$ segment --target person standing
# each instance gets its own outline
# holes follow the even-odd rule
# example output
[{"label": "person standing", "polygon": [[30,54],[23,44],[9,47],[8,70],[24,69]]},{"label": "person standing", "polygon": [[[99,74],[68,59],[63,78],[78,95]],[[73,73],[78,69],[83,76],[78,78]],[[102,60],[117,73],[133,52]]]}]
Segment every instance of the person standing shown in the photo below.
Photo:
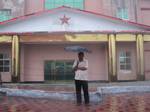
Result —
[{"label": "person standing", "polygon": [[78,55],[78,60],[75,60],[73,66],[73,70],[75,73],[75,82],[76,92],[77,104],[80,105],[82,104],[82,97],[81,90],[83,89],[84,96],[84,100],[86,105],[89,105],[89,99],[88,84],[88,60],[84,59],[84,54],[83,52],[79,52]]}]

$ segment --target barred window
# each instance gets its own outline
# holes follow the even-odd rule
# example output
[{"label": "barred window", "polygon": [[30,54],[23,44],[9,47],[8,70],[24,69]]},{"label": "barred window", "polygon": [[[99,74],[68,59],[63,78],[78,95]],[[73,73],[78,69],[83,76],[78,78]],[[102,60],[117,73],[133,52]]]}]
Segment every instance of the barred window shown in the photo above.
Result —
[{"label": "barred window", "polygon": [[128,6],[128,2],[125,0],[113,0],[113,1],[116,6],[116,17],[119,17],[117,18],[128,20],[129,18],[129,13],[128,9],[129,11]]},{"label": "barred window", "polygon": [[74,60],[63,60],[49,61],[51,60],[47,61],[49,60],[45,61],[44,73],[45,79],[45,80],[49,81],[47,80],[56,80],[54,81],[59,80],[73,80],[74,78],[74,73],[72,71],[72,66],[74,62]]},{"label": "barred window", "polygon": [[120,52],[119,56],[120,70],[131,70],[131,53],[129,52]]},{"label": "barred window", "polygon": [[0,52],[0,72],[9,72],[10,70],[10,59],[8,54],[1,54]]},{"label": "barred window", "polygon": [[11,19],[11,9],[0,9],[0,22],[3,21],[10,19]]},{"label": "barred window", "polygon": [[127,8],[118,8],[117,11],[117,16],[118,18],[128,20],[129,19],[128,10]]},{"label": "barred window", "polygon": [[84,9],[84,0],[45,0],[45,9],[51,9],[56,8],[62,6],[67,6],[81,9]]}]

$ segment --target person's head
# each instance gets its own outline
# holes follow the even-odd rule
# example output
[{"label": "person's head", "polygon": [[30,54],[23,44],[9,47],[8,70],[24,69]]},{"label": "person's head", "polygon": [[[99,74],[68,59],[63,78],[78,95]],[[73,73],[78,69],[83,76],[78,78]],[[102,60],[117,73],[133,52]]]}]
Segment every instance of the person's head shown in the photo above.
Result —
[{"label": "person's head", "polygon": [[84,53],[83,52],[79,52],[78,55],[79,60],[82,61],[84,57]]}]

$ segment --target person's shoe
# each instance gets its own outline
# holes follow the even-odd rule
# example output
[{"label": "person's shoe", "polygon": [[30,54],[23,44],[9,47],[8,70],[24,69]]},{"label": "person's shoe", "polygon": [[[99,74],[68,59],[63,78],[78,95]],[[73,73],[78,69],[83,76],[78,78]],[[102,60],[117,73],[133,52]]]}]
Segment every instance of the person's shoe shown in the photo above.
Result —
[{"label": "person's shoe", "polygon": [[86,107],[90,106],[90,103],[85,103],[85,106],[88,106]]},{"label": "person's shoe", "polygon": [[77,106],[81,106],[83,104],[81,103],[77,103]]}]

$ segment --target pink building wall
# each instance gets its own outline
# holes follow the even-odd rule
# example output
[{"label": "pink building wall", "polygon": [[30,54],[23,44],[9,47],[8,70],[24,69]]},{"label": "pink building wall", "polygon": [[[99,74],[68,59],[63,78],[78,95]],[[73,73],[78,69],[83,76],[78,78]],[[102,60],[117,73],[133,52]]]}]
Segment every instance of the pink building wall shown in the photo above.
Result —
[{"label": "pink building wall", "polygon": [[24,79],[24,74],[25,76],[24,72],[25,72],[24,70],[25,66],[24,68],[25,64],[24,65],[25,61],[25,57],[26,59],[24,52],[24,45],[21,44],[20,47],[20,81],[22,81],[23,83]]},{"label": "pink building wall", "polygon": [[150,0],[141,0],[139,4],[139,11],[138,16],[139,22],[145,24],[150,25],[150,18],[149,20],[150,16]]},{"label": "pink building wall", "polygon": [[13,17],[20,16],[24,15],[24,11],[25,7],[24,8],[25,1],[23,0],[0,0],[0,9],[10,9],[11,11],[11,16]]},{"label": "pink building wall", "polygon": [[44,10],[44,0],[25,0],[25,14],[29,14],[34,12],[38,12]]},{"label": "pink building wall", "polygon": [[[122,42],[121,43],[117,43],[117,47],[116,45],[117,49],[117,70],[118,80],[136,80],[137,79],[136,68],[136,44],[131,42],[132,43]],[[123,51],[128,52],[126,51],[131,52],[131,71],[126,71],[120,70],[119,59],[119,53],[122,52]]]},{"label": "pink building wall", "polygon": [[[21,50],[22,50],[21,57],[21,81],[44,81],[44,61],[47,60],[72,60],[77,59],[77,54],[75,53],[68,52],[64,51],[65,44],[24,44],[26,45],[22,45]],[[117,51],[117,70],[118,80],[136,80],[137,78],[137,74],[136,67],[137,69],[136,56],[136,43],[134,42],[120,42],[122,43],[117,43],[117,47],[116,45]],[[93,51],[91,52],[93,53],[87,54],[85,56],[89,61],[89,78],[91,81],[94,80],[103,80],[108,81],[108,62],[107,58],[108,58],[107,44],[103,43],[95,44],[90,43],[92,44],[86,45],[88,44],[82,44],[82,46],[83,46]],[[119,68],[119,53],[122,51],[127,51],[131,52],[131,71],[121,71]],[[145,64],[145,69],[150,71],[149,65],[150,65],[150,63],[147,61]],[[145,77],[146,75],[146,80],[150,80],[150,72],[146,72]],[[150,47],[150,43],[144,45],[145,49],[149,49]],[[148,55],[145,55],[145,60],[148,60],[148,59],[150,55],[150,51]]]},{"label": "pink building wall", "polygon": [[[21,44],[21,52],[20,54],[21,58],[21,62],[20,66],[21,66],[20,70],[21,80],[22,82],[27,81],[44,81],[44,61],[47,60],[72,60],[77,59],[77,55],[76,53],[68,52],[64,51],[64,47],[70,44],[40,44],[36,43],[38,44]],[[107,49],[107,44],[103,43],[95,44],[89,43],[91,44],[82,44],[82,46],[86,47],[91,50],[92,50],[92,53],[86,54],[85,53],[85,57],[89,60],[89,78],[91,81],[94,80],[103,80],[108,81],[108,63],[107,56],[108,58]],[[132,43],[123,42],[121,43],[117,43],[117,70],[118,80],[136,80],[137,76],[136,71],[136,44],[131,42]],[[131,56],[132,70],[130,71],[120,71],[119,68],[119,53],[122,51],[127,51],[131,52]],[[145,71],[145,76],[146,80],[150,80],[150,62],[148,61],[150,56],[150,42],[145,42],[144,45]],[[11,44],[8,44],[6,48],[6,44],[1,44],[0,47],[0,53],[8,53],[11,57]],[[11,69],[10,72],[2,72],[2,80],[5,82],[11,82]]]},{"label": "pink building wall", "polygon": [[100,0],[85,0],[85,10],[91,11],[94,12],[103,13],[103,3],[102,2],[104,1]]},{"label": "pink building wall", "polygon": [[145,53],[144,51],[145,62],[144,60],[145,64],[145,76],[146,80],[150,80],[150,60],[149,62],[150,56],[150,42],[145,42],[144,47]]},{"label": "pink building wall", "polygon": [[[30,45],[24,45],[24,58],[22,57],[21,61],[25,63],[22,63],[21,66],[21,76],[23,76],[21,79],[21,81],[44,81],[44,61],[47,60],[72,60],[77,59],[77,53],[72,53],[64,51],[65,44],[56,44],[52,45],[52,44],[47,45],[43,44],[36,44],[32,45],[28,44]],[[93,44],[86,45],[88,44],[82,44],[82,46],[84,46],[92,50],[92,53],[88,54],[85,55],[85,56],[89,61],[89,79],[92,80],[108,80],[108,69],[106,51],[105,44],[95,44],[91,45]]]}]

